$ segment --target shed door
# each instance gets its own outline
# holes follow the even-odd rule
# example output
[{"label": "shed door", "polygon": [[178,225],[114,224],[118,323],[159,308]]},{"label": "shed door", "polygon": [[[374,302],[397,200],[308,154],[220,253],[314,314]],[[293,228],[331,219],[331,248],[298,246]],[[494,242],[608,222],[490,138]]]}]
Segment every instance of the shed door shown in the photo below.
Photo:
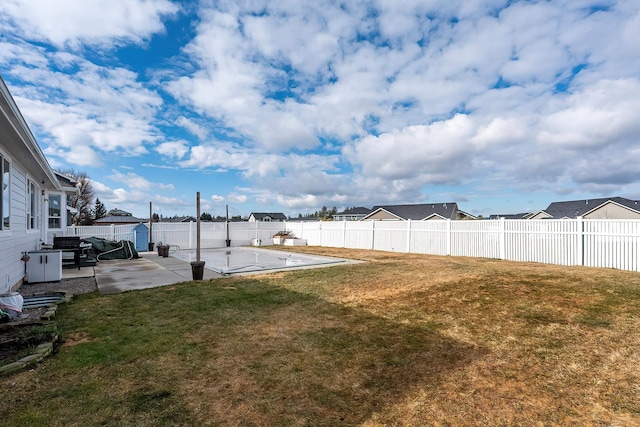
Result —
[{"label": "shed door", "polygon": [[139,224],[135,229],[135,247],[136,251],[148,251],[148,228],[143,224]]}]

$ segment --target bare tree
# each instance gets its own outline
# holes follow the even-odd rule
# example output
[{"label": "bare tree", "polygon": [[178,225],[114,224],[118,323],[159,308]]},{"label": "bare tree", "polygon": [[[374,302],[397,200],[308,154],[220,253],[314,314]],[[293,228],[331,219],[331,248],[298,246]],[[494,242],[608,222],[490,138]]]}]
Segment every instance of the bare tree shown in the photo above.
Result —
[{"label": "bare tree", "polygon": [[78,211],[77,215],[74,216],[74,225],[89,225],[93,223],[93,216],[92,207],[95,195],[91,180],[90,179],[85,172],[78,172],[74,170],[61,171],[61,172],[75,181],[79,192],[70,199],[70,205]]}]

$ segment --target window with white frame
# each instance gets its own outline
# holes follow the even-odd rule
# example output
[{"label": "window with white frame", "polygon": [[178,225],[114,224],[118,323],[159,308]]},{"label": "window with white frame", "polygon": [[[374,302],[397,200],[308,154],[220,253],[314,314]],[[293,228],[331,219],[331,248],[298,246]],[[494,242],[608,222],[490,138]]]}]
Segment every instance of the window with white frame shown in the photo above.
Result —
[{"label": "window with white frame", "polygon": [[27,191],[27,199],[26,203],[27,211],[27,229],[30,230],[39,229],[39,199],[38,192],[39,194],[39,189],[35,182],[31,180],[28,180]]},{"label": "window with white frame", "polygon": [[62,204],[61,206],[62,199],[60,194],[49,194],[48,227],[50,229],[60,229],[62,226],[61,222]]},{"label": "window with white frame", "polygon": [[0,218],[2,218],[2,222],[0,224],[0,230],[10,230],[10,162],[0,154]]}]

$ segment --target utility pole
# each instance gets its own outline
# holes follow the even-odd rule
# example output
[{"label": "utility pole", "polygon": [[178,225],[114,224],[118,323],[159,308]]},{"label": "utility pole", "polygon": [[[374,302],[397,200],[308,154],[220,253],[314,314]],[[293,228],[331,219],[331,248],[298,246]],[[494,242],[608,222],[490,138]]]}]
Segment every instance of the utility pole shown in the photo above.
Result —
[{"label": "utility pole", "polygon": [[152,234],[152,224],[153,220],[152,215],[152,203],[150,200],[149,205],[149,231],[148,248],[149,252],[154,250],[153,246],[154,244]]},{"label": "utility pole", "polygon": [[226,206],[226,247],[230,247],[231,242],[229,232],[229,216],[228,203]]},{"label": "utility pole", "polygon": [[201,249],[200,242],[201,238],[200,217],[200,192],[197,192],[196,197],[196,211],[197,215],[196,222],[196,261],[191,263],[193,280],[203,280],[204,268],[205,262],[200,260],[201,256],[200,249]]}]

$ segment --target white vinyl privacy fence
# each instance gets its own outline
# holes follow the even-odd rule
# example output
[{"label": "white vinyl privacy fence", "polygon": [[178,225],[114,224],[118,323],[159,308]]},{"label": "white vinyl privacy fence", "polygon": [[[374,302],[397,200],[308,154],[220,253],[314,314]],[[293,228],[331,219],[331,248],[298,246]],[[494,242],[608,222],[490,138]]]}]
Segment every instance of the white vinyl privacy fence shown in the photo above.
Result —
[{"label": "white vinyl privacy fence", "polygon": [[[227,225],[223,222],[201,222],[201,248],[220,248],[226,246],[226,239],[230,240],[231,246],[245,246],[255,244],[265,245],[272,244],[272,236],[279,231],[284,231],[287,224],[280,222],[231,222]],[[179,249],[192,249],[196,248],[197,228],[196,222],[178,223],[153,222],[151,226],[151,242],[158,244],[163,243]],[[123,240],[128,240],[136,243],[137,236],[134,229],[138,224],[117,226],[72,226],[67,228],[67,235],[79,236],[82,238],[95,237],[118,241]]]},{"label": "white vinyl privacy fence", "polygon": [[[273,235],[279,231],[285,231],[285,223],[279,222],[229,222],[228,227],[228,238],[232,246],[244,246],[255,244],[265,245],[271,244]],[[194,249],[196,245],[197,231],[195,222],[188,223],[152,223],[152,237],[155,244],[160,242],[185,249]],[[226,246],[227,234],[227,225],[223,222],[201,222],[201,248],[218,248]]]},{"label": "white vinyl privacy fence", "polygon": [[[279,231],[289,230],[298,238],[305,239],[309,245],[426,254],[478,257],[564,265],[579,265],[640,271],[640,220],[587,220],[580,219],[544,220],[420,221],[354,221],[332,222],[240,222],[224,223],[201,223],[201,248],[217,248],[226,246],[227,232],[231,246],[262,245],[272,245],[272,236]],[[156,244],[160,242],[185,249],[193,249],[196,245],[196,223],[152,223],[152,239]],[[88,237],[122,236],[126,234],[123,227],[129,227],[130,233],[134,226],[114,227],[70,227],[67,233]],[[113,240],[128,239],[120,237]]]},{"label": "white vinyl privacy fence", "polygon": [[91,226],[71,226],[67,227],[66,234],[68,236],[80,236],[81,238],[92,237],[102,238],[107,240],[118,241],[122,240],[135,241],[134,231],[133,230],[136,225],[125,225]]}]

